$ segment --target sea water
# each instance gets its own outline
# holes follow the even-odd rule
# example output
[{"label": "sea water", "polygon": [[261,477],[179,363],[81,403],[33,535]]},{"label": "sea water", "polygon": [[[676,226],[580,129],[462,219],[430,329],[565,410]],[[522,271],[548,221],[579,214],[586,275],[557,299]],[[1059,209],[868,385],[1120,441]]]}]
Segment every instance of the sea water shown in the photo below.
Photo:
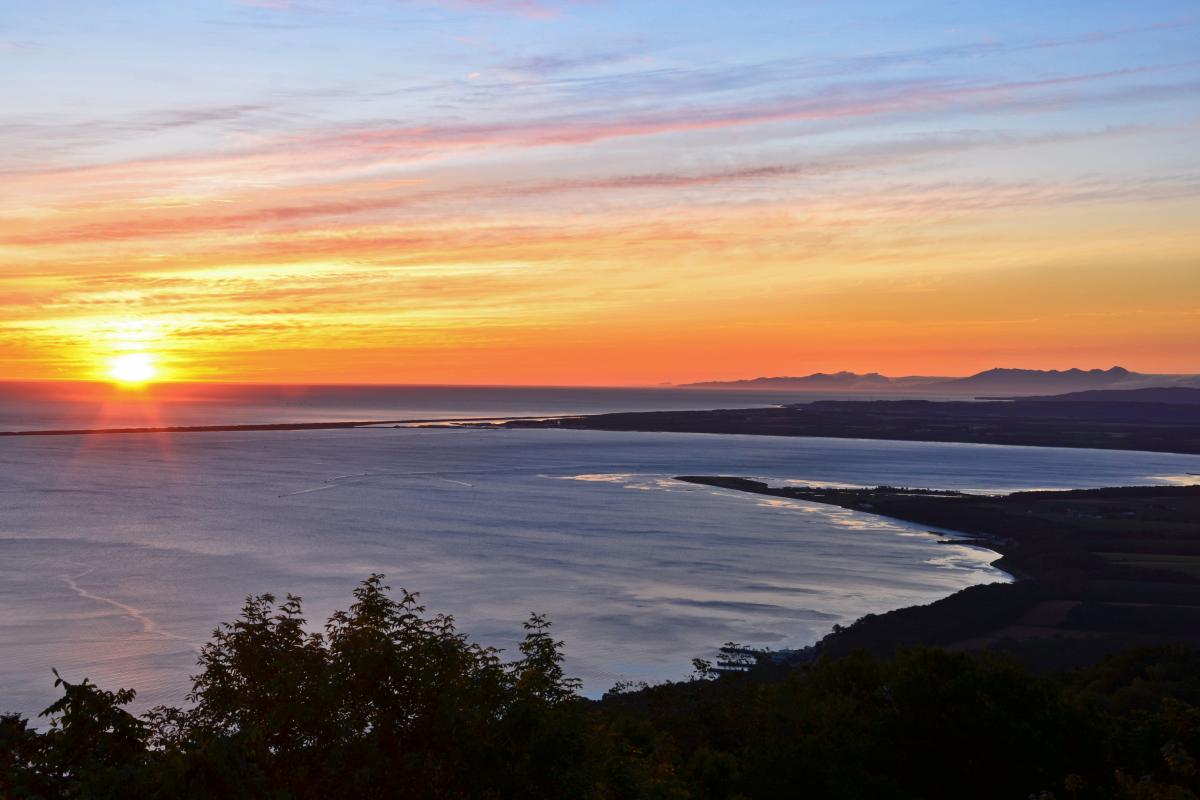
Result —
[{"label": "sea water", "polygon": [[[360,421],[519,417],[637,411],[758,407],[822,399],[852,399],[863,395],[668,387],[626,388],[443,386],[262,385],[162,383],[133,388],[86,382],[0,383],[0,431],[13,431]],[[873,399],[889,397],[878,393]],[[890,395],[911,398],[918,395]]]},{"label": "sea water", "polygon": [[1195,480],[1200,457],[1136,452],[806,438],[539,430],[376,428],[342,430],[15,437],[0,440],[0,709],[35,713],[53,699],[51,666],[73,681],[86,676],[107,688],[137,688],[137,708],[183,701],[199,648],[219,621],[233,619],[246,594],[299,593],[314,627],[348,602],[355,583],[374,571],[385,573],[391,585],[417,591],[431,610],[452,613],[474,640],[512,650],[528,612],[545,612],[566,644],[568,670],[595,696],[619,680],[658,680],[685,676],[693,657],[708,657],[725,641],[776,648],[799,648],[863,614],[934,600],[969,585],[1008,579],[990,565],[996,554],[976,547],[944,544],[922,527],[837,508],[673,482],[678,474],[723,474],[818,485],[901,485],[985,491],[1118,485]]}]

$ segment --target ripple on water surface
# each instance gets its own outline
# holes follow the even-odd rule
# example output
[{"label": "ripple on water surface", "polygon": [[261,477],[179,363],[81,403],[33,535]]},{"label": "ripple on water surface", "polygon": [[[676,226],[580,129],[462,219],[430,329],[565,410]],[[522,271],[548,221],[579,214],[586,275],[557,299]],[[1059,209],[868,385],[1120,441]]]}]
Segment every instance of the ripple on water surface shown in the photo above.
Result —
[{"label": "ripple on water surface", "polygon": [[127,435],[9,439],[0,448],[5,512],[0,518],[0,708],[36,712],[53,697],[49,670],[139,690],[139,703],[182,702],[197,649],[218,621],[231,619],[247,593],[300,593],[314,623],[348,602],[353,584],[372,571],[385,571],[391,584],[419,591],[432,610],[451,612],[476,641],[511,647],[529,610],[548,612],[566,643],[570,668],[594,695],[620,679],[658,679],[686,674],[690,660],[729,640],[781,648],[807,645],[832,627],[866,613],[930,601],[972,584],[1006,578],[988,565],[995,555],[975,547],[942,544],[920,527],[837,508],[674,482],[676,474],[729,474],[804,485],[898,485],[989,491],[1152,483],[1200,472],[1200,458],[1165,454],[852,440],[559,431],[375,429],[141,436]]}]

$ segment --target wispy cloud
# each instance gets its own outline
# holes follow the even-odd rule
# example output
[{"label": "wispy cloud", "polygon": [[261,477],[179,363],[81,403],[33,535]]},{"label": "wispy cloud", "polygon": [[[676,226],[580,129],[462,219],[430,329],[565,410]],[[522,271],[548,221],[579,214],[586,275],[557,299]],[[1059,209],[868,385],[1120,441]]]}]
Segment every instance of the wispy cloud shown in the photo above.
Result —
[{"label": "wispy cloud", "polygon": [[281,189],[226,195],[223,203],[199,203],[206,213],[194,214],[196,203],[169,203],[145,206],[107,221],[81,225],[16,223],[24,230],[7,232],[3,238],[9,245],[28,246],[110,242],[178,236],[208,237],[216,233],[243,230],[299,230],[319,219],[359,220],[415,209],[430,209],[450,205],[539,200],[558,194],[573,193],[595,197],[611,192],[627,201],[629,192],[706,192],[719,202],[741,187],[792,179],[812,179],[835,174],[872,171],[917,159],[990,148],[1009,148],[1133,135],[1141,129],[1122,128],[1080,132],[1006,136],[982,133],[903,140],[845,149],[805,163],[769,164],[714,171],[659,172],[518,182],[468,183],[452,187],[433,186],[427,181],[399,181],[392,179],[292,185]]},{"label": "wispy cloud", "polygon": [[238,4],[255,8],[260,8],[275,11],[281,11],[292,10],[296,5],[294,0],[237,0]]},{"label": "wispy cloud", "polygon": [[[237,171],[263,179],[320,170],[331,177],[376,165],[426,162],[470,152],[581,146],[613,139],[707,132],[776,124],[797,123],[869,126],[897,118],[1015,112],[1197,96],[1197,81],[1133,83],[1129,80],[1154,73],[1166,74],[1189,65],[1167,65],[1062,75],[1023,81],[982,82],[957,79],[916,79],[828,85],[802,95],[782,95],[750,102],[697,105],[649,111],[580,114],[484,124],[439,122],[396,125],[387,121],[343,124],[332,130],[311,130],[268,139],[256,144],[219,151],[99,165],[24,168],[11,164],[0,172],[10,182],[51,178],[89,180],[95,185],[114,179],[128,185],[173,182],[193,176],[203,180]],[[265,111],[263,106],[247,105],[152,115],[144,118],[109,124],[118,128],[150,130],[217,121],[233,121]]]},{"label": "wispy cloud", "polygon": [[[583,76],[570,74],[554,75],[555,70],[569,74],[575,54],[545,55],[550,68],[542,76],[544,82],[561,86],[582,102],[590,97],[609,102],[615,97],[632,94],[644,100],[651,97],[667,98],[728,92],[763,91],[779,85],[796,85],[815,80],[854,78],[860,80],[906,68],[962,72],[952,65],[1017,54],[1087,47],[1146,34],[1187,30],[1200,25],[1200,17],[1185,17],[1158,23],[1095,30],[1072,36],[1003,40],[986,40],[847,55],[800,56],[771,59],[740,59],[704,65],[663,65]],[[579,66],[590,66],[586,55]],[[613,54],[615,64],[620,62],[618,54]],[[535,69],[536,59],[528,66]]]},{"label": "wispy cloud", "polygon": [[[561,3],[549,3],[542,0],[394,0],[398,5],[402,4],[436,6],[453,10],[477,10],[510,14],[525,17],[546,19],[558,16],[561,12]],[[274,11],[292,11],[346,9],[355,0],[333,3],[328,0],[233,0],[239,5]]]},{"label": "wispy cloud", "polygon": [[[219,37],[189,34],[195,10],[179,10],[170,25],[127,19],[100,38],[138,54],[143,71],[115,70],[93,57],[94,80],[50,52],[16,53],[44,32],[5,28],[7,64],[40,70],[34,79],[0,124],[0,351],[13,363],[83,364],[133,320],[155,327],[162,350],[199,364],[246,362],[247,353],[395,349],[441,372],[430,353],[475,353],[474,370],[519,351],[532,363],[611,363],[615,352],[692,357],[700,342],[741,370],[753,359],[851,340],[865,353],[890,321],[921,318],[894,310],[903,291],[940,313],[968,300],[993,309],[969,330],[1037,328],[1019,295],[1068,296],[1051,278],[1059,268],[1113,270],[1135,263],[1169,287],[1200,244],[1178,221],[1194,218],[1200,181],[1193,150],[1200,67],[1188,45],[1195,17],[1123,26],[1121,15],[1097,9],[1093,25],[1030,25],[958,9],[976,25],[931,34],[898,18],[825,27],[838,8],[797,4],[769,31],[776,4],[751,21],[702,3],[666,31],[661,9],[595,2],[580,14],[576,0],[227,0]],[[1019,267],[1030,272],[1007,288],[981,278]],[[1060,327],[1035,330],[1056,342],[1077,335]],[[1155,294],[1155,307],[1168,308],[1185,290]],[[54,48],[82,48],[70,35],[55,33]],[[287,360],[263,355],[255,363],[268,372]],[[1006,25],[993,39],[961,33]],[[123,87],[98,101],[98,85]]]},{"label": "wispy cloud", "polygon": [[577,70],[611,66],[628,62],[637,56],[639,50],[610,50],[601,52],[547,53],[522,57],[505,62],[500,67],[502,71],[543,76],[572,72]]}]

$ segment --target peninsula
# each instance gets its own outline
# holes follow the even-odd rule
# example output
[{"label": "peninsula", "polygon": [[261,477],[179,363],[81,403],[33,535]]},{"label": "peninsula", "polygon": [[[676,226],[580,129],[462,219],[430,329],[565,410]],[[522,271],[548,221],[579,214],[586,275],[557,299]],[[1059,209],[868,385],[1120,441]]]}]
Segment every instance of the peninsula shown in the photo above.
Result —
[{"label": "peninsula", "polygon": [[873,400],[824,400],[762,408],[620,413],[540,419],[512,420],[501,424],[509,428],[562,428],[595,430],[799,436],[1090,448],[1200,454],[1200,388],[1173,387],[1168,390],[1104,391],[1099,398],[1087,392],[1048,397],[990,401]]},{"label": "peninsula", "polygon": [[901,646],[932,645],[964,650],[1003,649],[1036,669],[1059,669],[1093,662],[1105,654],[1137,646],[1172,644],[1200,645],[1200,486],[1151,486],[1059,491],[1024,491],[1002,497],[925,489],[879,487],[866,489],[774,487],[759,481],[729,476],[681,476],[676,480],[726,489],[832,505],[969,534],[972,539],[952,539],[950,543],[982,545],[1003,555],[994,565],[1014,575],[1016,582],[974,586],[933,603],[864,617],[846,628],[837,628],[804,656],[839,656],[863,649],[885,657]]}]

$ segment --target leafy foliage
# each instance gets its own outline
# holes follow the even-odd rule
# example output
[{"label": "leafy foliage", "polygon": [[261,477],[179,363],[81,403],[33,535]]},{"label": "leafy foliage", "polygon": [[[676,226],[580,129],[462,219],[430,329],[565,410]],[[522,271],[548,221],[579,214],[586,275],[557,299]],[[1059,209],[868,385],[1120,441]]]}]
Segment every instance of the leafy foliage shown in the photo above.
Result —
[{"label": "leafy foliage", "polygon": [[39,732],[15,714],[0,716],[0,799],[13,798],[496,798],[662,798],[666,800],[801,797],[842,798],[1196,798],[1200,747],[1200,653],[1181,649],[1129,652],[1066,678],[1038,679],[1007,658],[917,648],[883,661],[862,652],[786,671],[754,667],[721,671],[701,661],[693,680],[650,687],[626,685],[596,704],[579,698],[580,683],[564,674],[563,643],[552,636],[547,618],[531,615],[516,661],[469,641],[446,615],[429,615],[412,592],[392,594],[378,574],[358,586],[349,610],[335,613],[320,632],[308,628],[299,598],[249,597],[237,621],[219,626],[203,649],[186,708],[158,707],[139,719],[124,710],[135,694],[56,679],[64,695],[44,712],[50,726]]}]

